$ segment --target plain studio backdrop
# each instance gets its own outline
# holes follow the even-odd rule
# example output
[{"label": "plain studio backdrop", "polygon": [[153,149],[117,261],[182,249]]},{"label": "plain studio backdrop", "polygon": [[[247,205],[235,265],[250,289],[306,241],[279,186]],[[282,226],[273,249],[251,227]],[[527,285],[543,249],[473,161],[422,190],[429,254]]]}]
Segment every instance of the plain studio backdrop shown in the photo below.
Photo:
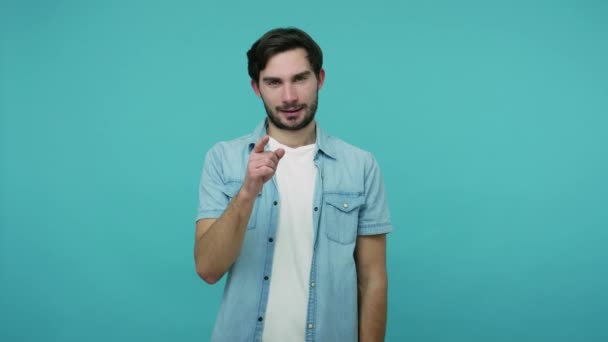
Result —
[{"label": "plain studio backdrop", "polygon": [[384,174],[395,231],[388,236],[389,299],[387,341],[508,341],[608,341],[608,44],[608,6],[606,1],[302,1],[1,1],[0,9],[0,341],[208,341],[221,299],[223,283],[207,286],[195,273],[192,253],[199,178],[204,155],[215,142],[247,134],[266,116],[261,103],[250,88],[245,53],[258,36],[276,26],[297,26],[309,32],[324,49],[327,76],[316,118],[327,132],[374,153]]}]

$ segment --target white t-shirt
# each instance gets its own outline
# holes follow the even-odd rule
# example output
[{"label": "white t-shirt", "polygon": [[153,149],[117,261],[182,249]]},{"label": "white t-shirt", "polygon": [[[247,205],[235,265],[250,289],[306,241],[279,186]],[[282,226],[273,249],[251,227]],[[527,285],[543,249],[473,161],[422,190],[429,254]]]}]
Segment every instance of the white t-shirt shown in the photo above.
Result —
[{"label": "white t-shirt", "polygon": [[315,149],[315,144],[294,148],[286,147],[270,137],[269,146],[272,151],[281,148],[285,149],[285,154],[280,160],[275,174],[279,195],[279,215],[269,292],[263,335],[263,342],[305,341],[305,337],[309,289],[309,278],[313,252],[313,200],[317,170],[313,161]]}]

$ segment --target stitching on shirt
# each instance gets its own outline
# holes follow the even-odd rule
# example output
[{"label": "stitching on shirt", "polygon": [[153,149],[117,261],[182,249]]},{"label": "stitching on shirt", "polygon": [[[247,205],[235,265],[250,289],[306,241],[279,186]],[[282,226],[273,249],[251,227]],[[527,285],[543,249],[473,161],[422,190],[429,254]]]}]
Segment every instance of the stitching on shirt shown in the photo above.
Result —
[{"label": "stitching on shirt", "polygon": [[351,192],[333,191],[327,191],[323,192],[323,195],[353,195],[360,196],[364,194],[361,192]]},{"label": "stitching on shirt", "polygon": [[391,226],[391,223],[389,222],[385,223],[372,224],[360,225],[359,228],[360,229],[378,228],[386,226]]},{"label": "stitching on shirt", "polygon": [[224,210],[203,210],[198,213],[198,217],[209,215],[222,214]]}]

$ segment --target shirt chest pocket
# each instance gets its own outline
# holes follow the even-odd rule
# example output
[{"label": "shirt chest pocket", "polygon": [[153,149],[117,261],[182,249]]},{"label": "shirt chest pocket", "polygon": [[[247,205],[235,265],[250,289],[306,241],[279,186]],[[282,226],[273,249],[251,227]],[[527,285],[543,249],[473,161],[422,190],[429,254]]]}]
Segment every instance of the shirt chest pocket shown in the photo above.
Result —
[{"label": "shirt chest pocket", "polygon": [[[227,196],[228,200],[228,205],[232,201],[239,191],[242,185],[242,182],[230,182],[225,184],[225,188],[222,192]],[[256,228],[256,220],[257,216],[256,214],[258,205],[258,201],[256,200],[253,207],[247,226],[248,230]]]},{"label": "shirt chest pocket", "polygon": [[324,203],[323,214],[325,221],[325,228],[327,237],[331,240],[343,244],[350,244],[354,242],[356,238],[358,229],[358,218],[360,208],[364,202],[364,196],[357,193],[333,193],[329,194],[324,194]]}]

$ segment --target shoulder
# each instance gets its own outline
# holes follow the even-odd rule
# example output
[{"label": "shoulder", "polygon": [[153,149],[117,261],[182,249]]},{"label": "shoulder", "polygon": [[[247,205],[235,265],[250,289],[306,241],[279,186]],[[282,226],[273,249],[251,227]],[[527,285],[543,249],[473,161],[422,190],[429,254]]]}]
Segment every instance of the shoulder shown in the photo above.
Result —
[{"label": "shoulder", "polygon": [[213,172],[217,173],[225,183],[233,181],[242,181],[243,175],[247,165],[247,161],[250,153],[250,145],[254,138],[254,134],[249,134],[234,139],[217,142],[207,151],[204,164],[204,167]]},{"label": "shoulder", "polygon": [[252,133],[244,135],[234,139],[221,141],[217,142],[209,149],[208,154],[214,155],[218,155],[223,156],[241,152],[242,151],[248,149],[252,141],[254,141],[254,137]]},{"label": "shoulder", "polygon": [[338,161],[344,161],[350,164],[354,163],[365,167],[366,168],[370,168],[376,164],[376,160],[372,153],[368,151],[343,140],[334,136],[326,135],[326,139],[328,146],[330,146],[333,154],[335,154],[335,159]]}]

